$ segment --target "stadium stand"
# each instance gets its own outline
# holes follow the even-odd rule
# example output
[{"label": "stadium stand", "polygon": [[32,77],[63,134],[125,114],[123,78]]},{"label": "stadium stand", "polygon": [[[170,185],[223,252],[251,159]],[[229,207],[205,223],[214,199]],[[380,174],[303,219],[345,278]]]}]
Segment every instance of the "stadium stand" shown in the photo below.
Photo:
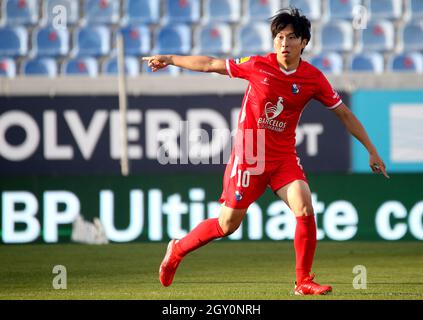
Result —
[{"label": "stadium stand", "polygon": [[384,72],[384,58],[381,53],[373,52],[365,53],[353,55],[350,60],[350,70],[357,72],[370,72],[379,74]]},{"label": "stadium stand", "polygon": [[324,16],[321,9],[322,7],[321,0],[289,0],[288,3],[289,6],[293,6],[300,9],[304,15],[306,15],[310,20],[315,21],[322,20],[320,21],[325,21]]},{"label": "stadium stand", "polygon": [[327,73],[338,74],[342,73],[343,69],[343,62],[342,58],[340,54],[333,52],[329,52],[331,53],[326,53],[315,56],[310,60],[311,64],[315,66],[321,70],[323,72]]},{"label": "stadium stand", "polygon": [[272,17],[280,8],[280,0],[247,0],[246,5],[245,13],[243,16],[244,22],[250,22],[265,21]]},{"label": "stadium stand", "polygon": [[46,58],[37,58],[25,61],[22,65],[22,73],[28,76],[44,76],[52,78],[56,77],[58,73],[57,61],[53,58],[44,57]]},{"label": "stadium stand", "polygon": [[238,45],[235,51],[238,55],[243,56],[254,54],[263,54],[267,53],[272,50],[273,46],[273,41],[270,33],[268,24],[261,22],[255,23],[247,24],[243,26],[239,29],[237,33],[238,39],[237,41]]},{"label": "stadium stand", "polygon": [[396,0],[365,0],[364,2],[369,10],[369,15],[372,20],[383,19],[388,19],[392,20],[401,18],[403,13],[403,2]]},{"label": "stadium stand", "polygon": [[408,8],[409,6],[410,15],[412,20],[422,20],[423,18],[423,1],[421,0],[407,0],[409,1]]},{"label": "stadium stand", "polygon": [[23,26],[15,26],[11,27],[5,26],[7,27],[0,28],[0,56],[7,56],[12,57],[23,56],[27,54],[28,50],[28,34],[27,29]]},{"label": "stadium stand", "polygon": [[[139,60],[134,57],[129,56],[125,57],[125,72],[127,76],[134,77],[138,76],[140,72],[140,67]],[[103,63],[103,70],[102,70],[104,74],[115,75],[118,73],[118,62],[117,57],[113,57],[108,59]]]},{"label": "stadium stand", "polygon": [[325,50],[330,51],[343,51],[341,52],[351,51],[353,48],[353,28],[350,22],[344,21],[334,21],[326,24],[320,29],[321,45]]},{"label": "stadium stand", "polygon": [[192,46],[191,29],[188,25],[184,24],[173,24],[164,26],[158,29],[155,38],[156,47],[153,50],[154,53],[166,53],[183,54],[187,54],[191,52]]},{"label": "stadium stand", "polygon": [[37,23],[39,18],[38,10],[39,6],[39,0],[4,0],[2,4],[2,10],[5,14],[6,24],[11,25],[32,25]]},{"label": "stadium stand", "polygon": [[200,0],[166,0],[166,8],[165,13],[163,19],[163,24],[176,23],[194,23],[199,22],[200,18]]},{"label": "stadium stand", "polygon": [[32,42],[32,55],[47,56],[64,56],[68,54],[69,50],[69,34],[67,29],[57,29],[51,26],[45,26],[47,27],[42,27],[33,31]]},{"label": "stadium stand", "polygon": [[72,75],[85,76],[96,77],[98,74],[99,68],[97,60],[93,57],[78,57],[65,61],[63,66],[64,74],[67,75]]},{"label": "stadium stand", "polygon": [[355,8],[360,5],[362,1],[360,0],[327,0],[327,6],[326,10],[327,10],[328,19],[342,19],[346,20],[346,19],[350,20],[353,19],[354,8]]},{"label": "stadium stand", "polygon": [[134,56],[147,55],[151,50],[151,39],[150,32],[147,26],[143,25],[132,25],[124,27],[119,30],[123,37],[124,41],[124,47],[125,55],[130,55]]},{"label": "stadium stand", "polygon": [[240,21],[241,17],[241,4],[240,0],[204,0],[204,12],[203,21],[204,23],[213,22],[219,22],[236,23]]},{"label": "stadium stand", "polygon": [[95,25],[97,26],[87,26],[76,30],[74,34],[74,42],[75,46],[74,48],[73,55],[78,56],[102,56],[106,55],[110,52],[111,44],[111,40],[110,29],[105,26]]},{"label": "stadium stand", "polygon": [[410,53],[406,53],[392,56],[388,64],[391,71],[396,72],[406,72],[423,73],[423,54],[416,52],[412,52]]},{"label": "stadium stand", "polygon": [[199,27],[196,33],[196,37],[197,47],[192,51],[196,54],[209,54],[220,55],[227,54],[231,51],[232,47],[232,32],[230,26],[224,23],[215,23]]},{"label": "stadium stand", "polygon": [[122,20],[123,24],[157,24],[160,20],[160,1],[154,0],[125,0],[123,3],[123,10],[124,14]]},{"label": "stadium stand", "polygon": [[[323,53],[335,53],[341,57],[344,72],[361,72],[369,69],[379,73],[382,64],[385,72],[391,72],[391,56],[410,52],[423,53],[423,0],[417,0],[83,0],[0,0],[1,9],[0,24],[0,56],[14,61],[16,71],[10,75],[26,74],[25,67],[30,60],[43,61],[46,57],[55,59],[58,74],[66,72],[61,66],[64,60],[70,60],[77,57],[94,57],[98,66],[104,66],[105,61],[112,61],[116,53],[116,35],[120,32],[124,37],[126,55],[138,59],[142,56],[160,53],[191,54],[205,54],[226,58],[256,54],[264,54],[273,50],[269,27],[269,19],[281,8],[291,5],[299,7],[312,21],[312,39],[305,51],[305,59],[317,58]],[[369,11],[367,25],[361,29],[352,24],[356,7],[365,8]],[[108,70],[102,67],[98,71],[102,74]],[[386,63],[380,63],[380,53]],[[65,8],[66,18],[61,17]]]},{"label": "stadium stand", "polygon": [[421,21],[418,22],[414,21],[404,26],[404,27],[400,33],[402,39],[403,47],[404,51],[423,51],[423,22]]},{"label": "stadium stand", "polygon": [[361,42],[363,51],[393,51],[395,42],[395,38],[394,24],[388,20],[379,20],[381,21],[369,22],[367,29],[362,30],[362,40]]},{"label": "stadium stand", "polygon": [[93,24],[115,24],[119,22],[120,15],[119,6],[119,0],[86,0],[84,3],[84,18],[88,23]]},{"label": "stadium stand", "polygon": [[61,22],[63,25],[63,27],[70,25],[74,25],[78,23],[80,18],[79,9],[79,1],[69,0],[44,0],[43,3],[43,16],[41,24],[51,24],[54,22]]},{"label": "stadium stand", "polygon": [[6,58],[2,57],[4,58],[0,58],[0,76],[3,77],[11,78],[15,77],[16,73],[16,66],[15,61],[11,58]]}]

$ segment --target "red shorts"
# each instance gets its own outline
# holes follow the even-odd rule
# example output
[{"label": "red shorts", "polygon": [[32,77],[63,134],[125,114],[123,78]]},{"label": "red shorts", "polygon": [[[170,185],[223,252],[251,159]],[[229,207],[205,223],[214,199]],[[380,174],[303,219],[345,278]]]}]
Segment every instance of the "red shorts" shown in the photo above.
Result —
[{"label": "red shorts", "polygon": [[296,180],[302,180],[307,182],[306,176],[300,163],[300,159],[294,154],[281,156],[281,160],[276,162],[266,162],[262,171],[258,174],[254,167],[244,164],[239,164],[236,156],[232,154],[229,162],[226,167],[223,182],[223,191],[219,201],[229,208],[238,209],[246,209],[263,194],[268,185],[274,193],[284,186]]}]

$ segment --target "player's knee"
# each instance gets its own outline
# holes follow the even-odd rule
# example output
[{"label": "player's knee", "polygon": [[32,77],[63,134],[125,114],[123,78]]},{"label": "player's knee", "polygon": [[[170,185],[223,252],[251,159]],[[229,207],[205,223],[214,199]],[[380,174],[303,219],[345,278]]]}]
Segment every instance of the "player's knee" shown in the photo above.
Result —
[{"label": "player's knee", "polygon": [[314,215],[314,211],[312,205],[310,204],[302,204],[302,205],[297,207],[294,212],[296,216],[310,216]]},{"label": "player's knee", "polygon": [[220,226],[223,232],[225,237],[230,235],[235,232],[238,228],[240,224],[234,221],[228,220],[224,220],[222,221],[218,221],[220,222]]}]

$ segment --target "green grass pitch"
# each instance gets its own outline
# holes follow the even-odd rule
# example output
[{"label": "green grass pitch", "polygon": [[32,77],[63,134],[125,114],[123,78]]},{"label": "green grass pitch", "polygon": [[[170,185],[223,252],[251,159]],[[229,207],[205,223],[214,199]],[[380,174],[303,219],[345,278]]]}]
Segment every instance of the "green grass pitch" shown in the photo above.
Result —
[{"label": "green grass pitch", "polygon": [[[226,242],[216,241],[187,256],[178,269],[172,286],[165,288],[161,287],[158,277],[158,269],[166,248],[167,243],[141,244],[116,244],[97,246],[71,244],[57,245],[0,245],[0,299],[137,299],[146,300],[177,299],[224,300],[253,299],[264,300],[309,299],[423,299],[423,243],[415,242],[390,243],[386,242],[318,242],[313,270],[316,274],[316,281],[323,284],[332,284],[334,291],[331,295],[318,297],[299,297],[292,295],[295,277],[295,256],[292,242]],[[67,275],[67,290],[54,290],[52,284],[55,276],[52,272],[54,265],[62,265],[66,267]],[[354,277],[353,268],[358,265],[366,266],[367,273],[367,289],[358,290],[353,288]]]}]

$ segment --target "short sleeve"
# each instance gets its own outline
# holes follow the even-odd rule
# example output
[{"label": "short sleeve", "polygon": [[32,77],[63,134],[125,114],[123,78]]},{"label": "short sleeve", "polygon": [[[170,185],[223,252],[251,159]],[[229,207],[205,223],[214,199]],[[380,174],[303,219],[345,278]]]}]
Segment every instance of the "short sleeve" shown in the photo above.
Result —
[{"label": "short sleeve", "polygon": [[317,91],[315,94],[314,98],[319,101],[329,109],[331,110],[336,108],[342,104],[342,100],[340,96],[333,88],[323,73],[320,72],[319,78],[317,80],[317,87],[318,85]]},{"label": "short sleeve", "polygon": [[226,68],[228,73],[231,78],[240,78],[248,80],[253,70],[254,62],[256,57],[242,57],[244,58],[234,59],[230,59],[226,60]]}]

